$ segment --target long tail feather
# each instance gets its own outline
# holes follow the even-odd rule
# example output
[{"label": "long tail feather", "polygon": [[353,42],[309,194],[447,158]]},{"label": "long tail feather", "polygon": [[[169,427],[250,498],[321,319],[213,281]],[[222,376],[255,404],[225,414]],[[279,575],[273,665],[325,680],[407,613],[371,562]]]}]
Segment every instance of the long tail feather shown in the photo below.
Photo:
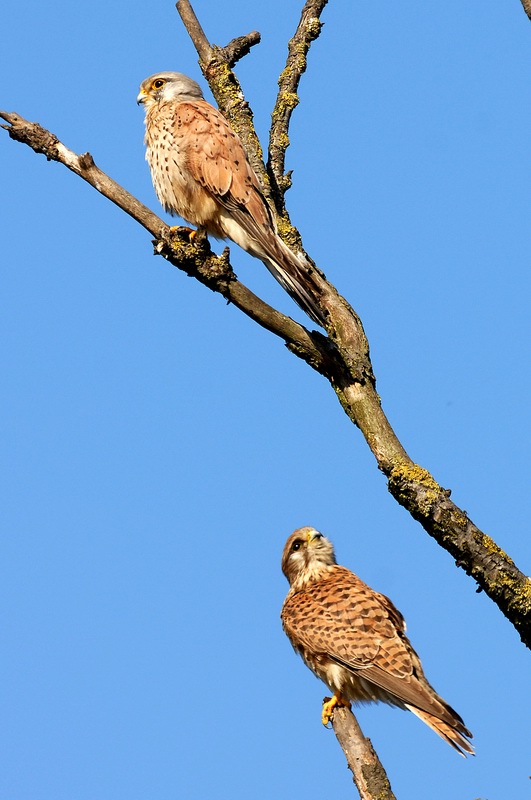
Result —
[{"label": "long tail feather", "polygon": [[[303,256],[299,257],[288,248],[281,240],[277,239],[275,243],[275,258],[269,257],[263,261],[270,272],[292,298],[315,323],[324,327],[326,323],[326,319],[314,296],[317,292],[317,287],[311,282],[311,277],[305,267],[306,261]],[[312,286],[315,292],[312,293]]]},{"label": "long tail feather", "polygon": [[432,715],[409,704],[405,706],[416,715],[436,733],[465,758],[466,754],[475,755],[474,750],[467,738],[473,738],[470,732],[456,717],[455,726],[452,726]]}]

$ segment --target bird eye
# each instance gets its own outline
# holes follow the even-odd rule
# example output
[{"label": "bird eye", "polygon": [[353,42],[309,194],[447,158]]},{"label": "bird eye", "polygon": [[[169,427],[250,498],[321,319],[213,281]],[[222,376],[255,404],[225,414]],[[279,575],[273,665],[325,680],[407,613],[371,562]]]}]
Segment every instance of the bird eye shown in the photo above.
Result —
[{"label": "bird eye", "polygon": [[163,87],[166,81],[163,79],[157,79],[153,81],[152,86],[153,89],[159,89]]},{"label": "bird eye", "polygon": [[300,542],[302,541],[295,541],[292,546],[292,551],[296,551],[300,549],[302,543]]}]

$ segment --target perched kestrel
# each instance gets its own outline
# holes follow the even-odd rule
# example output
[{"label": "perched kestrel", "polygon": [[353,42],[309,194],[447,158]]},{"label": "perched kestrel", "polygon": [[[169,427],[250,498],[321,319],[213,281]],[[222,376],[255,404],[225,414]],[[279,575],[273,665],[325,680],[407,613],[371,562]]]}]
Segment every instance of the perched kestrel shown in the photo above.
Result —
[{"label": "perched kestrel", "polygon": [[403,617],[388,598],[372,589],[346,568],[337,564],[332,543],[314,528],[304,527],[295,531],[287,540],[282,557],[282,569],[290,584],[290,589],[283,606],[281,616],[283,627],[292,645],[307,665],[333,691],[333,697],[323,705],[322,722],[328,724],[336,706],[350,706],[350,702],[367,702],[382,701],[411,711],[461,754],[475,753],[467,738],[473,737],[461,718],[433,689],[424,675],[420,660],[405,634],[406,626]]},{"label": "perched kestrel", "polygon": [[241,141],[218,110],[204,100],[200,86],[185,75],[174,72],[162,72],[143,80],[137,99],[145,108],[146,132],[145,136],[146,152],[156,193],[165,210],[180,217],[219,239],[229,238],[249,253],[261,260],[286,291],[317,324],[323,324],[324,318],[312,293],[317,290],[309,278],[310,266],[302,254],[295,255],[277,235],[274,215],[263,194],[259,181],[248,160]]}]

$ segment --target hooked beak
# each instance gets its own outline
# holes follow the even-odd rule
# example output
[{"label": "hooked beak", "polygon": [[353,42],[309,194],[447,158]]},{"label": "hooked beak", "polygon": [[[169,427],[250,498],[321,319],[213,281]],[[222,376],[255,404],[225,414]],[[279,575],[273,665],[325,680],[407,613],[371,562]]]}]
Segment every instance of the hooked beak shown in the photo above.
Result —
[{"label": "hooked beak", "polygon": [[137,105],[144,104],[147,99],[148,95],[144,89],[141,89],[138,95],[137,96]]},{"label": "hooked beak", "polygon": [[323,538],[323,534],[322,534],[318,531],[317,530],[312,528],[308,531],[307,536],[307,540],[308,544],[318,541]]}]

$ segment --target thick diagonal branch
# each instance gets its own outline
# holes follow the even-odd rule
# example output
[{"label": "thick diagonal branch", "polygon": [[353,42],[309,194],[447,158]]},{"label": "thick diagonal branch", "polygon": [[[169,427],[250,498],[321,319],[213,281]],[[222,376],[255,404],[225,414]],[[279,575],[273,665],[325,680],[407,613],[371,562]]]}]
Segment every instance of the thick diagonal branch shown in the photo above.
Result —
[{"label": "thick diagonal branch", "polygon": [[186,233],[182,236],[173,232],[160,218],[96,166],[90,153],[77,154],[65,146],[55,135],[38,124],[27,121],[18,114],[0,111],[0,118],[9,123],[2,126],[13,140],[26,144],[37,153],[45,155],[48,160],[61,163],[96,189],[132,217],[155,237],[155,251],[190,276],[195,278],[213,291],[221,294],[244,313],[260,325],[283,339],[288,348],[312,365],[319,372],[326,374],[331,368],[328,344],[325,337],[318,333],[311,333],[301,325],[264,302],[236,278],[228,260],[228,249],[220,257],[213,254],[205,237],[198,237],[193,244]]},{"label": "thick diagonal branch", "polygon": [[98,168],[89,154],[77,155],[64,146],[54,135],[37,124],[28,122],[18,115],[0,112],[0,116],[8,123],[4,127],[12,138],[28,145],[48,158],[62,163],[123,209],[156,237],[156,251],[214,291],[220,293],[251,318],[282,339],[293,353],[304,360],[329,380],[349,418],[360,428],[382,471],[389,478],[389,488],[393,495],[456,560],[477,582],[511,621],[527,645],[531,647],[531,582],[487,535],[481,532],[449,498],[449,491],[442,488],[426,470],[414,464],[399,441],[384,413],[375,386],[369,355],[368,344],[359,318],[331,284],[322,280],[322,304],[329,318],[328,337],[308,330],[265,303],[235,278],[226,255],[214,256],[200,236],[197,245],[176,237],[160,219]]},{"label": "thick diagonal branch", "polygon": [[[383,412],[375,386],[368,344],[361,321],[349,304],[317,268],[311,279],[318,285],[323,311],[328,320],[326,328],[329,339],[336,349],[333,371],[327,375],[345,412],[360,429],[388,480],[389,491],[423,526],[430,535],[456,559],[456,563],[468,573],[514,624],[524,642],[531,648],[531,579],[524,575],[490,537],[479,530],[449,498],[450,491],[442,488],[428,472],[414,463],[401,444]],[[307,0],[294,36],[290,43],[287,65],[279,80],[280,89],[274,114],[271,140],[281,137],[286,147],[292,108],[281,110],[283,96],[296,89],[306,66],[307,50],[320,31],[319,16],[326,3],[322,0]],[[240,107],[236,104],[230,108],[230,120],[238,131],[241,124],[246,131],[251,148],[249,154],[256,170],[267,187],[259,146],[249,128],[252,124],[252,116],[246,102],[239,120]],[[211,69],[215,72],[216,97],[230,95],[235,76],[227,67],[211,56],[210,67],[203,70],[208,80]],[[281,212],[279,219],[279,232],[290,247],[302,247],[300,234],[290,221],[273,181],[273,198]],[[278,147],[275,157],[270,159],[270,173],[281,180],[284,168],[282,147]],[[189,0],[179,0],[179,4],[190,5]]]}]

